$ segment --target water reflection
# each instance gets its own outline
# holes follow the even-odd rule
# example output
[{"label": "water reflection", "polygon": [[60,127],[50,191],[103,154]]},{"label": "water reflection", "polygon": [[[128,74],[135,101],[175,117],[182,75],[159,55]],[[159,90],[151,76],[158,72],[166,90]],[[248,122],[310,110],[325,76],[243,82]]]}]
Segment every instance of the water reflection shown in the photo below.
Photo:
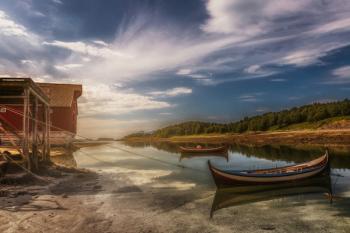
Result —
[{"label": "water reflection", "polygon": [[271,185],[243,186],[235,186],[223,188],[218,188],[216,191],[211,210],[210,217],[213,217],[215,211],[226,208],[245,204],[258,202],[294,196],[303,196],[307,194],[319,194],[319,196],[326,198],[332,203],[333,192],[331,178],[329,174],[321,176],[295,182]]},{"label": "water reflection", "polygon": [[[164,179],[170,180],[174,179],[178,180],[195,182],[197,186],[205,184],[214,187],[211,175],[207,167],[207,161],[210,160],[215,165],[221,168],[238,170],[251,169],[259,169],[290,165],[312,160],[324,153],[326,148],[318,146],[308,146],[298,147],[278,145],[271,145],[258,147],[223,143],[181,143],[159,142],[125,142],[126,146],[136,147],[153,156],[160,154],[158,158],[166,161],[170,160],[177,159],[179,163],[188,167],[207,171],[206,175],[202,173],[197,176],[193,171],[186,169],[165,178]],[[350,175],[350,147],[328,147],[330,158],[332,183],[330,176],[322,177],[317,177],[302,181],[284,184],[243,187],[220,188],[216,191],[212,206],[211,215],[220,209],[250,203],[259,202],[267,200],[286,200],[285,205],[293,204],[308,205],[308,200],[316,201],[325,203],[330,202],[329,197],[335,197],[332,206],[333,210],[337,209],[342,216],[350,216],[350,181],[348,178]],[[201,155],[197,154],[189,156],[180,154],[179,146],[184,146],[191,147],[198,144],[207,147],[213,147],[224,145],[228,147],[228,154],[224,156],[217,154]],[[297,204],[292,200],[297,199]]]},{"label": "water reflection", "polygon": [[[190,147],[198,144],[204,147],[212,147],[224,145],[228,147],[229,154],[226,158],[227,162],[231,154],[239,154],[247,159],[252,158],[258,158],[268,160],[273,162],[280,161],[287,163],[299,163],[311,160],[324,153],[326,148],[318,146],[311,146],[297,147],[282,145],[267,145],[258,147],[234,144],[220,143],[213,144],[209,143],[187,143],[156,142],[150,141],[148,142],[123,142],[128,146],[141,148],[150,147],[175,154],[181,154],[178,146],[186,146]],[[328,147],[332,166],[333,168],[346,169],[350,168],[350,147]],[[189,158],[201,157],[197,154],[192,156],[180,155],[179,162],[185,158]],[[209,156],[223,156],[219,154],[213,154]]]},{"label": "water reflection", "polygon": [[226,159],[227,162],[229,162],[229,155],[227,151],[226,152],[218,153],[186,153],[182,152],[179,158],[179,160],[180,162],[185,159],[197,158],[204,157],[221,157],[225,159]]}]

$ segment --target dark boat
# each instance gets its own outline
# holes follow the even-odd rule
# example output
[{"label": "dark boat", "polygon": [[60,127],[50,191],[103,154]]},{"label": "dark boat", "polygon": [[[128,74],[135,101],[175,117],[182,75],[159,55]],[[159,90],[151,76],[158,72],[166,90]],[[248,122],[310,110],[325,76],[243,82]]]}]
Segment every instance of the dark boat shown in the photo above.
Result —
[{"label": "dark boat", "polygon": [[220,152],[221,153],[227,152],[227,147],[225,146],[213,147],[209,148],[193,147],[184,147],[180,146],[180,149],[181,153],[216,153]]},{"label": "dark boat", "polygon": [[324,155],[318,158],[311,161],[294,165],[275,168],[268,169],[250,170],[223,170],[215,167],[208,161],[209,168],[211,172],[215,182],[217,186],[238,185],[246,185],[269,184],[296,181],[319,175],[320,174],[329,169],[329,158],[327,150]]},{"label": "dark boat", "polygon": [[308,194],[327,194],[325,195],[329,200],[332,204],[332,190],[331,179],[329,174],[325,174],[324,176],[320,176],[294,182],[288,183],[282,183],[269,185],[245,186],[235,186],[227,188],[218,188],[215,194],[210,214],[211,218],[213,216],[214,212],[220,209],[257,202],[272,200],[280,198],[303,195]]}]

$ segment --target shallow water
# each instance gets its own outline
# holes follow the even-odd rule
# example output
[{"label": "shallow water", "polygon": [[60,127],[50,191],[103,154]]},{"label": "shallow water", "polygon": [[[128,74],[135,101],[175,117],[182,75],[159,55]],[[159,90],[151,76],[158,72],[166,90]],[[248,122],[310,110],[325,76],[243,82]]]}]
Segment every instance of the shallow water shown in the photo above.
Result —
[{"label": "shallow water", "polygon": [[[115,142],[110,144],[97,147],[84,148],[76,152],[75,156],[78,166],[112,174],[123,174],[129,180],[131,185],[144,190],[151,190],[159,200],[153,200],[152,204],[156,204],[160,207],[168,208],[169,191],[177,202],[182,198],[187,201],[206,200],[196,207],[201,211],[205,209],[208,217],[215,212],[215,216],[229,216],[233,214],[237,206],[242,206],[246,209],[255,208],[261,202],[267,210],[278,215],[280,213],[288,214],[288,210],[298,208],[301,218],[311,221],[327,219],[323,216],[332,216],[331,222],[344,217],[350,217],[350,154],[347,148],[334,150],[330,148],[331,162],[331,176],[320,180],[313,180],[298,184],[270,187],[257,187],[246,190],[233,188],[225,190],[217,190],[207,166],[207,161],[211,160],[217,167],[237,169],[250,169],[276,167],[310,160],[323,154],[326,149],[316,147],[299,149],[288,147],[272,147],[268,146],[259,148],[230,145],[227,155],[214,154],[202,156],[185,156],[178,152],[178,144],[164,143],[150,144],[146,143],[126,144]],[[254,213],[250,213],[252,218],[263,218]],[[348,230],[348,226],[337,226],[342,230]],[[315,213],[305,213],[311,209],[317,209]],[[164,202],[158,201],[164,198]]]}]

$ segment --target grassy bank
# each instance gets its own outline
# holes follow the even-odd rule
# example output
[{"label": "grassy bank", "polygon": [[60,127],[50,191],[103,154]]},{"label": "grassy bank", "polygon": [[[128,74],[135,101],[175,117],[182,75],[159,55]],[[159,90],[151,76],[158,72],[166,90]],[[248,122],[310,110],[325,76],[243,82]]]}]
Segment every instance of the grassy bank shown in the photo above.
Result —
[{"label": "grassy bank", "polygon": [[231,143],[235,143],[245,145],[253,145],[257,146],[278,144],[282,145],[311,145],[334,146],[350,146],[350,129],[346,129],[342,130],[338,129],[325,129],[321,130],[290,130],[280,131],[258,132],[252,132],[240,134],[208,134],[196,135],[178,136],[166,138],[152,137],[140,137],[128,138],[127,141],[153,141],[176,142],[192,142],[215,143],[220,143],[224,142]]}]

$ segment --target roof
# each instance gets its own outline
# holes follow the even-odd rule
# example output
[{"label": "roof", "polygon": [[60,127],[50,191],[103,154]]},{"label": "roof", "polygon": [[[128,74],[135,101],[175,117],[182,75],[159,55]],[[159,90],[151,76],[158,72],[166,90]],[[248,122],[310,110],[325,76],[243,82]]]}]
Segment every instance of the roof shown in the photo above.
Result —
[{"label": "roof", "polygon": [[78,84],[67,84],[45,83],[36,83],[50,99],[50,106],[53,107],[71,107],[74,100],[81,96],[82,92],[82,85]]},{"label": "roof", "polygon": [[44,103],[49,106],[50,101],[47,95],[42,89],[38,87],[37,83],[36,82],[35,84],[31,78],[23,77],[1,77],[0,80],[0,93],[3,94],[11,90],[16,90],[21,91],[24,89],[28,88],[31,92],[31,93],[37,97]]}]

